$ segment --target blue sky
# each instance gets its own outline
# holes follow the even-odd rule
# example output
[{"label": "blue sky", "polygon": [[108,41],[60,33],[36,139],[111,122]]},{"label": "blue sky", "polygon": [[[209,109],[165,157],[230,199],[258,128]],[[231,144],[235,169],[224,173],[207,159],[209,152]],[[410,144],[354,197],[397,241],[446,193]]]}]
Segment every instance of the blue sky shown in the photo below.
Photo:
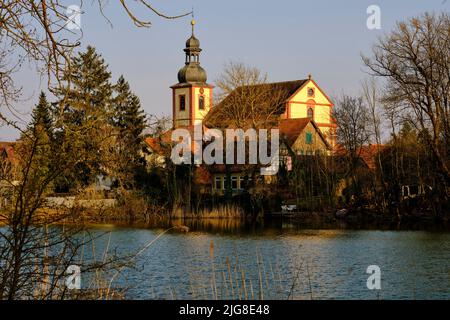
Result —
[{"label": "blue sky", "polygon": [[[310,73],[319,85],[332,97],[343,93],[358,94],[361,80],[366,77],[360,56],[361,52],[369,55],[371,47],[377,38],[390,31],[397,21],[428,11],[440,12],[450,10],[450,1],[440,0],[333,0],[281,0],[277,1],[261,0],[153,0],[153,5],[166,14],[173,15],[189,11],[194,7],[196,23],[196,35],[200,40],[203,51],[200,60],[208,75],[208,82],[214,84],[225,63],[230,61],[243,62],[267,72],[270,81],[283,81],[305,78]],[[190,35],[190,16],[176,20],[165,20],[152,14],[141,7],[135,12],[139,17],[153,21],[151,28],[138,28],[133,25],[125,13],[114,0],[105,8],[105,14],[112,23],[112,28],[95,7],[85,0],[84,12],[81,18],[83,33],[81,48],[92,45],[103,55],[112,73],[114,82],[122,73],[130,83],[132,89],[140,98],[144,109],[148,114],[171,115],[171,91],[169,87],[177,82],[177,73],[184,63],[184,43]],[[30,98],[16,107],[21,113],[19,121],[25,124],[29,119],[29,114],[40,89],[45,88],[45,82],[39,81],[33,70],[26,70],[17,75],[17,82],[24,87],[25,97]],[[366,28],[367,7],[374,4],[381,8],[381,30],[370,30]],[[0,140],[14,140],[19,134],[10,128],[0,127]]]}]

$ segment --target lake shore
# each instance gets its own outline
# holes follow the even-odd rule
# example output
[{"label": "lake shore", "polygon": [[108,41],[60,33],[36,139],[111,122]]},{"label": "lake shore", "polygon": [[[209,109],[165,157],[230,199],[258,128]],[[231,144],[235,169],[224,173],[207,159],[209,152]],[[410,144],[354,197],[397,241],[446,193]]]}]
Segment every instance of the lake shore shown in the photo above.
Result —
[{"label": "lake shore", "polygon": [[[237,229],[241,226],[257,225],[263,227],[268,225],[291,224],[302,228],[321,229],[347,229],[388,230],[419,230],[450,229],[450,215],[436,217],[429,213],[413,213],[399,215],[380,213],[375,210],[362,209],[348,211],[345,216],[337,217],[335,212],[331,211],[299,212],[287,212],[269,213],[257,216],[245,215],[242,211],[238,214],[234,211],[228,211],[224,210],[207,212],[204,211],[200,214],[178,211],[174,214],[155,212],[151,213],[143,210],[122,210],[118,207],[96,208],[79,208],[42,208],[36,214],[36,220],[40,223],[79,225],[105,225],[147,228],[170,228],[176,226],[187,226],[191,229],[203,228],[208,225],[211,229]],[[4,219],[0,222],[0,226],[6,224]]]},{"label": "lake shore", "polygon": [[96,225],[107,224],[119,226],[150,228],[170,228],[176,226],[187,226],[192,230],[208,228],[212,230],[220,230],[224,229],[237,230],[242,227],[245,229],[249,226],[257,226],[261,228],[268,226],[290,224],[300,228],[323,229],[356,229],[379,230],[450,230],[450,218],[446,217],[434,217],[428,214],[406,214],[399,216],[378,213],[372,210],[350,211],[347,216],[338,218],[333,212],[298,212],[293,214],[279,215],[268,214],[256,217],[248,216],[221,216],[217,214],[205,215],[197,215],[190,213],[183,215],[149,214],[135,212],[131,215],[127,214],[121,215],[114,211],[104,210],[100,212],[95,210],[84,210],[77,215],[64,219],[65,223],[75,224]]}]

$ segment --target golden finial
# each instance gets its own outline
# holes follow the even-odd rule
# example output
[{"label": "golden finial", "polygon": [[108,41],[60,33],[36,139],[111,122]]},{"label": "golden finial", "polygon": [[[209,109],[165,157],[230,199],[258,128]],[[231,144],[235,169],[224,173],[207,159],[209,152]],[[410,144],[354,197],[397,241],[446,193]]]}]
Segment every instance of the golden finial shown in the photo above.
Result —
[{"label": "golden finial", "polygon": [[191,21],[192,31],[192,35],[194,35],[194,27],[196,23],[196,22],[193,18]]}]

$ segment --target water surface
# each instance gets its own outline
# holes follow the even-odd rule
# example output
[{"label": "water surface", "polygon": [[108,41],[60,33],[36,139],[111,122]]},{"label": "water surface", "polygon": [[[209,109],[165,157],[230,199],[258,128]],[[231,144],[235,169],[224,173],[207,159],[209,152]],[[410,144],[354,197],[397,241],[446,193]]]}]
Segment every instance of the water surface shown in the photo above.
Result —
[{"label": "water surface", "polygon": [[[221,228],[216,225],[193,224],[189,233],[167,232],[136,258],[135,268],[125,268],[114,284],[127,288],[126,298],[135,299],[261,299],[450,299],[450,232],[445,230],[437,231],[318,229],[306,229],[294,224],[278,223],[274,226],[248,226],[244,228],[237,222],[228,221]],[[96,253],[100,258],[109,240],[109,248],[116,248],[119,253],[137,252],[158,236],[164,229],[107,226],[92,226],[91,231],[95,234],[106,233],[103,237],[95,240]],[[369,276],[366,272],[368,265],[378,265],[381,270],[381,290],[368,290],[366,283]]]}]

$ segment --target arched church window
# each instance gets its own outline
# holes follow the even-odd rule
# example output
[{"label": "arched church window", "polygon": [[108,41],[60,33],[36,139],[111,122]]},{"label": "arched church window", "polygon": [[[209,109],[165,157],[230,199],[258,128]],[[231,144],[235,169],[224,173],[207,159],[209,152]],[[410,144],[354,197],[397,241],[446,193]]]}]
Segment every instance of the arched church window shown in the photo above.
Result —
[{"label": "arched church window", "polygon": [[314,111],[312,107],[308,107],[307,112],[307,117],[311,120],[315,119],[314,118]]}]

